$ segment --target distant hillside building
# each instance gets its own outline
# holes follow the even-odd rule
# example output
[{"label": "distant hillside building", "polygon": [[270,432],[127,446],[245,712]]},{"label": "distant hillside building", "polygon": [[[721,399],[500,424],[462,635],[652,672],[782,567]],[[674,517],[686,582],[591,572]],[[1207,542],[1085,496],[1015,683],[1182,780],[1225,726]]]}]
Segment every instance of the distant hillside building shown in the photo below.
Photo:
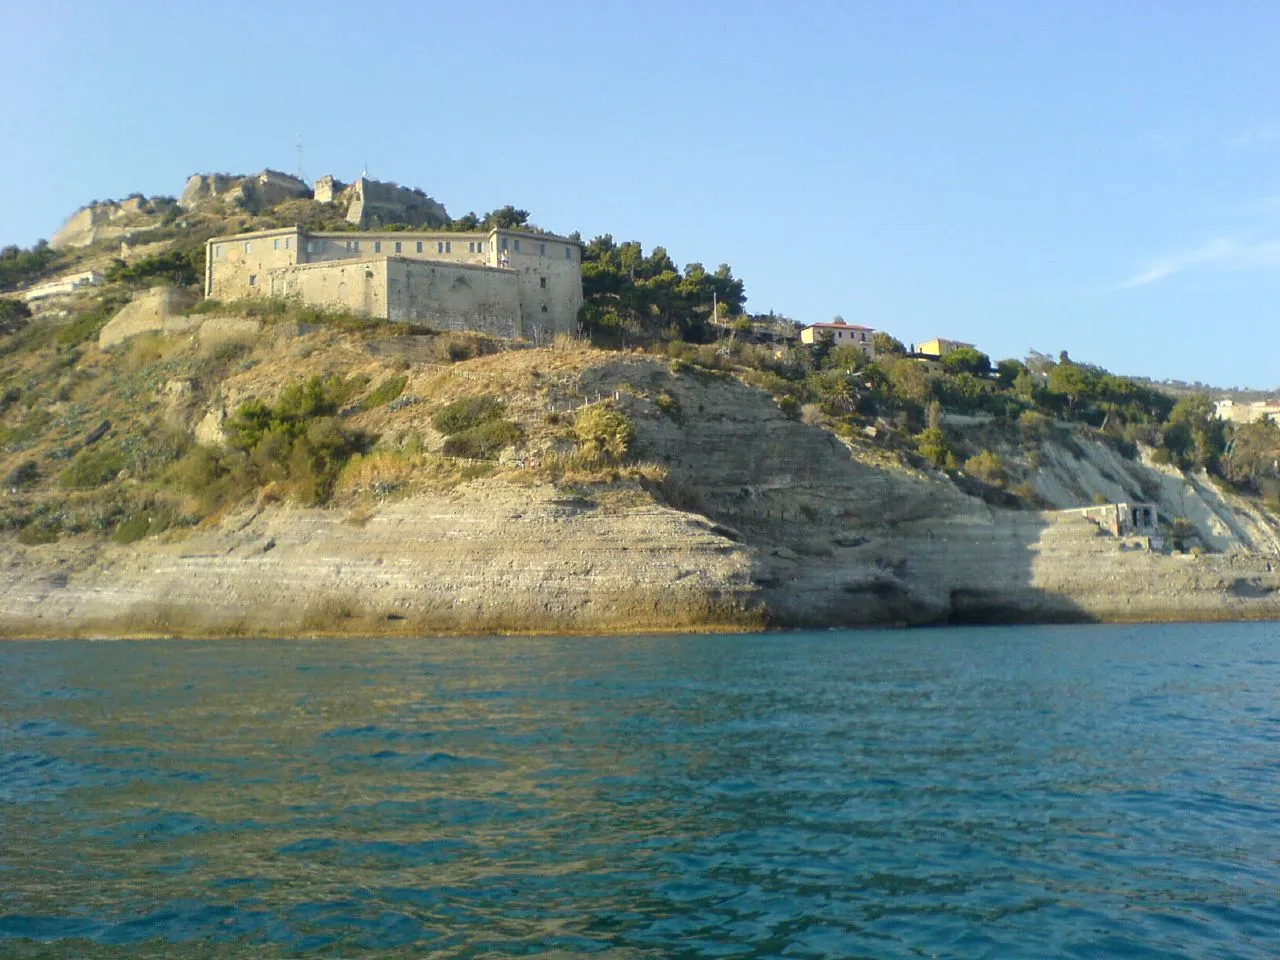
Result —
[{"label": "distant hillside building", "polygon": [[874,354],[873,339],[876,331],[870,327],[848,324],[841,320],[832,322],[812,324],[801,331],[801,341],[806,344],[813,344],[827,339],[833,346],[855,346],[869,356]]},{"label": "distant hillside building", "polygon": [[1245,424],[1264,419],[1280,423],[1280,401],[1272,400],[1264,400],[1248,402],[1238,402],[1231,399],[1221,399],[1215,402],[1215,415],[1221,419],[1236,423]]},{"label": "distant hillside building", "polygon": [[471,330],[509,338],[543,339],[557,332],[573,332],[582,302],[581,245],[565,237],[498,228],[485,232],[310,232],[294,227],[212,238],[207,242],[205,296],[225,300],[258,297],[296,297],[307,303],[391,321],[417,321],[436,329]]},{"label": "distant hillside building", "polygon": [[975,349],[972,343],[936,338],[916,345],[916,355],[937,358],[941,358],[959,349],[967,348]]},{"label": "distant hillside building", "polygon": [[36,284],[18,294],[28,304],[52,297],[72,294],[84,287],[100,285],[103,281],[103,274],[97,271],[87,271]]}]

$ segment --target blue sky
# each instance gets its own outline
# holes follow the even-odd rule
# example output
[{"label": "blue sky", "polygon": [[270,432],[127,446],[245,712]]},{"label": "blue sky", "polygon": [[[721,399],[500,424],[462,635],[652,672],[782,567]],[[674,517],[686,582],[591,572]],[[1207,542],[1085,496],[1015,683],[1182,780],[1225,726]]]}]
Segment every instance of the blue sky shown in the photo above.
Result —
[{"label": "blue sky", "polygon": [[554,2],[327,4],[193,4],[53,1],[0,5],[0,243],[31,244],[87,201],[129,194],[177,194],[191,172],[296,169],[295,140],[302,133],[306,176],[369,174],[424,188],[457,215],[514,202],[547,229],[664,244],[677,262],[729,263],[746,282],[749,308],[815,323],[839,315],[914,342],[939,335],[974,342],[996,358],[1062,350],[1122,373],[1268,388],[1280,380],[1280,6],[1272,2],[918,2],[633,4]]}]

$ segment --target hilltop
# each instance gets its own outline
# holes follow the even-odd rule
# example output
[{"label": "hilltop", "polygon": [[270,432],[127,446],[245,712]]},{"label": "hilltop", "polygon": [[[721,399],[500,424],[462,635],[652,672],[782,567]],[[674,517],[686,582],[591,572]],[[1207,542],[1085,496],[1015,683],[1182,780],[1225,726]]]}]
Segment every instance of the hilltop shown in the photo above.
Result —
[{"label": "hilltop", "polygon": [[[351,204],[317,201],[302,185],[265,173],[257,177],[193,176],[181,200],[136,197],[74,214],[60,244],[6,256],[0,284],[57,289],[26,306],[10,298],[0,333],[0,539],[6,545],[0,623],[7,634],[582,631],[1010,619],[1132,619],[1276,615],[1280,431],[1270,424],[1224,425],[1202,394],[1181,398],[1067,357],[992,361],[975,348],[924,360],[881,333],[874,359],[856,348],[801,344],[789,320],[745,314],[746,287],[728,268],[677,267],[664,250],[600,237],[584,244],[581,333],[542,347],[268,300],[223,304],[199,299],[204,241],[211,236],[303,221],[318,229],[352,229]],[[1158,530],[1110,532],[1069,509],[1116,502],[1154,505]],[[528,226],[528,212],[510,208],[445,222],[462,230],[487,221]],[[62,290],[55,280],[97,272],[96,283]]]}]

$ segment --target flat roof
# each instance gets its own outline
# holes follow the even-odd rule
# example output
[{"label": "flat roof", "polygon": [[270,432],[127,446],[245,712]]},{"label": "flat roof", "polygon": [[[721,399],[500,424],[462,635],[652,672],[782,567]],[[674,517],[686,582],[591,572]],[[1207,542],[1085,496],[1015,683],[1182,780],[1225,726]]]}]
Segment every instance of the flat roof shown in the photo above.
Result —
[{"label": "flat roof", "polygon": [[486,231],[415,230],[373,231],[354,230],[348,231],[311,231],[298,226],[273,228],[228,235],[222,235],[209,238],[206,243],[229,242],[290,234],[327,239],[361,239],[367,237],[377,239],[431,238],[436,239],[488,239],[497,234],[582,247],[580,242],[558,235],[537,233],[496,227]]},{"label": "flat roof", "polygon": [[845,329],[850,330],[874,332],[874,328],[854,324],[825,322],[823,323],[815,323],[810,325],[809,329],[819,328],[826,329]]}]

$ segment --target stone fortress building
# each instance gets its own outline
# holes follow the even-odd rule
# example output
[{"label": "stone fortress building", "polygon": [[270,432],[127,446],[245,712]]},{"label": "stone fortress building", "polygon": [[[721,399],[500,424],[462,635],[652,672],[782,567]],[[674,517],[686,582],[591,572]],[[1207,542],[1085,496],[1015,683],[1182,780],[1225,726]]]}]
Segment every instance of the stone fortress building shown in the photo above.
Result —
[{"label": "stone fortress building", "polygon": [[582,296],[580,244],[565,237],[504,228],[480,232],[405,231],[313,232],[294,227],[217,237],[207,240],[205,296],[223,300],[257,297],[295,297],[310,304],[393,321],[417,321],[438,330],[470,330],[503,337],[542,340],[575,329]]}]

